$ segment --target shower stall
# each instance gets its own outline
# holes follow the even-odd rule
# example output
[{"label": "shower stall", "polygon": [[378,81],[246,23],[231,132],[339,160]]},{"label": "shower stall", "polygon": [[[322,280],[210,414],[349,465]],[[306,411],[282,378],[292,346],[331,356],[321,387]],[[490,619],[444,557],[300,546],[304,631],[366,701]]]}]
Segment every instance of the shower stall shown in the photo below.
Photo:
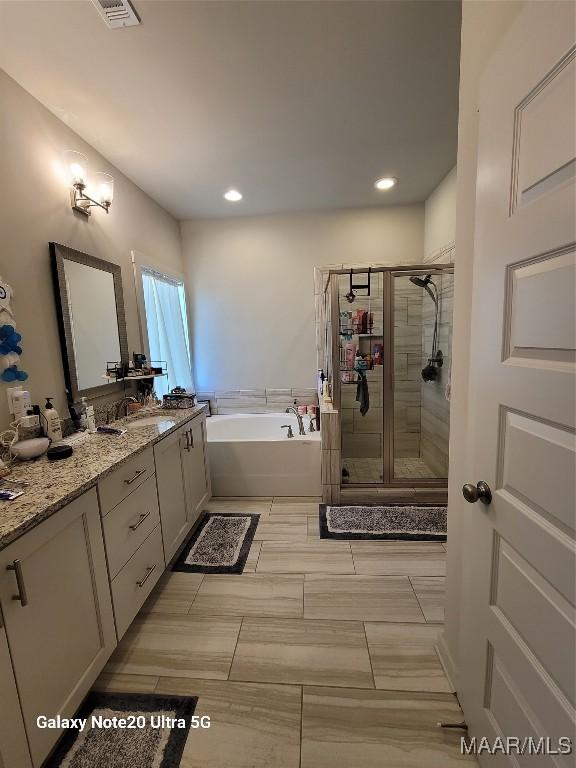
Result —
[{"label": "shower stall", "polygon": [[446,488],[448,474],[449,398],[452,330],[453,264],[413,266],[334,269],[327,272],[324,287],[324,359],[332,389],[333,407],[340,415],[341,457],[341,488]]}]

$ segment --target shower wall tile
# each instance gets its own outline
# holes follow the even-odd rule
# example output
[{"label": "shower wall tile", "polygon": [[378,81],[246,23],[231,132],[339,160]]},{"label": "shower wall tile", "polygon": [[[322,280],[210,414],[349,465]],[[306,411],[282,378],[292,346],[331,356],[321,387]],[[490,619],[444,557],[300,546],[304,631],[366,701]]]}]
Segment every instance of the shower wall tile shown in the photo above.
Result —
[{"label": "shower wall tile", "polygon": [[353,458],[380,458],[382,455],[382,435],[370,433],[353,433],[349,434],[343,434],[342,441],[342,453],[344,457]]},{"label": "shower wall tile", "polygon": [[[420,406],[422,401],[422,396],[420,388],[411,391],[403,389],[397,386],[395,390],[395,409],[407,406]],[[413,383],[418,383],[416,382],[398,382],[398,384]]]},{"label": "shower wall tile", "polygon": [[340,423],[338,411],[330,411],[322,410],[321,415],[321,435],[322,449],[340,450]]},{"label": "shower wall tile", "polygon": [[[439,315],[438,346],[444,354],[444,365],[439,370],[439,377],[436,382],[421,382],[422,398],[422,410],[421,457],[432,471],[439,476],[447,476],[448,468],[448,453],[450,405],[445,396],[445,388],[448,380],[451,361],[452,314],[453,302],[453,276],[445,274],[438,281],[440,310]],[[423,332],[423,358],[427,359],[432,343],[434,317],[435,313],[432,302],[427,302],[423,310],[424,325]]]},{"label": "shower wall tile", "polygon": [[394,438],[394,449],[396,458],[411,458],[418,457],[420,452],[420,432],[416,433],[395,433]]},{"label": "shower wall tile", "polygon": [[300,397],[314,397],[317,395],[317,391],[315,387],[308,387],[306,388],[292,388],[291,392],[293,396]]},{"label": "shower wall tile", "polygon": [[341,454],[340,450],[322,450],[321,454],[321,463],[322,485],[335,485],[340,483],[341,473]]},{"label": "shower wall tile", "polygon": [[354,410],[351,408],[341,408],[341,427],[343,433],[350,433],[354,431],[353,427],[354,423]]},{"label": "shower wall tile", "polygon": [[268,400],[283,399],[290,399],[293,391],[289,388],[285,388],[283,389],[266,389],[266,396]]},{"label": "shower wall tile", "polygon": [[[356,400],[356,386],[352,384],[344,384],[341,389],[341,399],[342,409],[348,409],[359,410],[359,404]],[[382,383],[369,382],[370,408],[377,407],[381,407],[382,403]]]},{"label": "shower wall tile", "polygon": [[259,408],[257,407],[266,408],[266,397],[229,397],[223,398],[217,393],[217,398],[218,407],[225,407],[229,409],[238,408]]},{"label": "shower wall tile", "polygon": [[[240,406],[234,407],[226,407],[219,404],[216,407],[216,412],[212,415],[224,415],[247,414],[251,414],[266,413],[268,409],[264,406],[254,406],[244,407]],[[220,404],[223,401],[219,401]]]},{"label": "shower wall tile", "polygon": [[422,333],[420,324],[416,326],[404,325],[399,325],[395,327],[395,349],[397,349],[401,352],[421,352],[422,348]]},{"label": "shower wall tile", "polygon": [[403,378],[408,378],[408,354],[401,352],[394,355],[394,375],[396,380]]},{"label": "shower wall tile", "polygon": [[408,297],[400,297],[395,299],[394,306],[394,325],[406,325],[408,322]]},{"label": "shower wall tile", "polygon": [[230,415],[236,413],[253,413],[284,412],[287,408],[296,405],[318,405],[318,398],[315,388],[287,388],[240,390],[222,390],[214,392],[202,392],[197,395],[199,400],[210,402],[210,410],[212,415]]},{"label": "shower wall tile", "polygon": [[353,411],[353,431],[355,434],[368,433],[383,433],[383,409],[379,407],[370,407],[369,410],[363,417],[359,410]]}]

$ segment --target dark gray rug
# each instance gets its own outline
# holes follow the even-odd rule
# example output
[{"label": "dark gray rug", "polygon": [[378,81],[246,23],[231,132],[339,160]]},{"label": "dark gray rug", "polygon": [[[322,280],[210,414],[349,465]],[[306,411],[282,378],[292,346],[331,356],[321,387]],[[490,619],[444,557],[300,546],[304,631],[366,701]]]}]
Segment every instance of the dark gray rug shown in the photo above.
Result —
[{"label": "dark gray rug", "polygon": [[246,562],[259,520],[260,515],[235,513],[227,514],[205,513],[199,525],[172,567],[172,571],[202,573],[224,573],[237,574],[242,573]]},{"label": "dark gray rug", "polygon": [[52,755],[45,764],[43,768],[178,768],[180,763],[197,701],[196,697],[167,696],[152,694],[115,694],[92,692],[87,698],[75,717],[85,721],[83,729],[78,726],[67,730]]},{"label": "dark gray rug", "polygon": [[447,508],[443,506],[398,504],[399,505],[364,505],[346,506],[320,505],[320,538],[355,540],[400,540],[445,541],[447,532]]}]

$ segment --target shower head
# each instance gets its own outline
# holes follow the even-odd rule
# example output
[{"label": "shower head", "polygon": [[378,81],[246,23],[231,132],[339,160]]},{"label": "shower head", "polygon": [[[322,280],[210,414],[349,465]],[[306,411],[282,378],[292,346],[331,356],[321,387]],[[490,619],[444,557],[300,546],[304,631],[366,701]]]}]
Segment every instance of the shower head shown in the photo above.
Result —
[{"label": "shower head", "polygon": [[424,278],[414,275],[409,278],[412,283],[420,287],[426,288],[431,281],[432,283],[431,275],[429,274]]},{"label": "shower head", "polygon": [[[433,301],[436,307],[438,307],[438,303],[437,294],[438,293],[436,285],[432,279],[431,273],[423,278],[419,276],[414,275],[409,277],[411,282],[419,287],[423,288],[429,294]],[[431,285],[435,288],[436,296],[429,286]]]}]

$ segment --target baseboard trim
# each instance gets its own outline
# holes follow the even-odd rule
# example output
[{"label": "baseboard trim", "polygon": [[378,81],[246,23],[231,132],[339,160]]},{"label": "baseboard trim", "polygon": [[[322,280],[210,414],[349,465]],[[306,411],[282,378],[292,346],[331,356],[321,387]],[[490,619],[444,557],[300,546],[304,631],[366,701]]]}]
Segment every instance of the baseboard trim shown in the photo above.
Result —
[{"label": "baseboard trim", "polygon": [[444,633],[442,632],[435,647],[441,663],[448,680],[452,692],[457,693],[457,687],[455,683],[456,679],[456,666],[445,639]]}]

